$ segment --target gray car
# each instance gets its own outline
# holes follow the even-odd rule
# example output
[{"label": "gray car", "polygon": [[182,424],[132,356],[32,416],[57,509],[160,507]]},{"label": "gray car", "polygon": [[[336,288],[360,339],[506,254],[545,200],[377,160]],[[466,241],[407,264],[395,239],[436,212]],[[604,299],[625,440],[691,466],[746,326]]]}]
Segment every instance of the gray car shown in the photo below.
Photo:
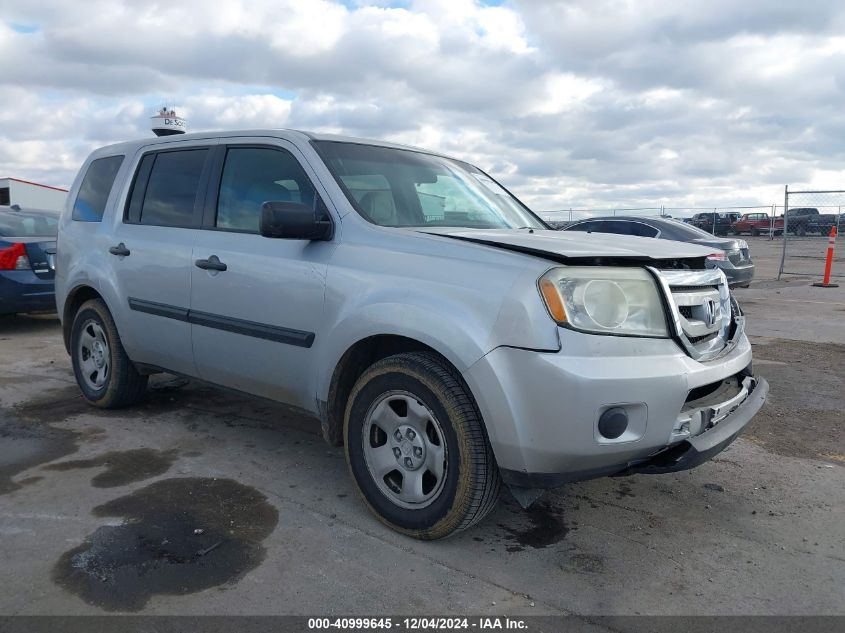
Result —
[{"label": "gray car", "polygon": [[747,287],[754,278],[754,267],[747,241],[735,238],[720,238],[698,228],[677,220],[662,217],[608,216],[587,219],[575,222],[559,230],[635,235],[639,236],[693,243],[711,248],[706,263],[708,267],[721,269],[725,274],[731,287]]},{"label": "gray car", "polygon": [[697,466],[729,445],[764,403],[767,382],[752,375],[751,348],[743,329],[745,320],[721,270],[705,266],[711,248],[665,240],[553,231],[489,175],[467,163],[422,150],[373,141],[278,130],[165,136],[96,149],[83,165],[71,189],[59,229],[56,295],[66,344],[81,392],[94,405],[105,408],[128,407],[142,398],[149,374],[167,371],[280,401],[318,418],[326,441],[345,448],[349,469],[364,501],[386,525],[416,538],[436,539],[478,523],[493,507],[503,482],[525,506],[544,489],[608,474],[673,472]]}]

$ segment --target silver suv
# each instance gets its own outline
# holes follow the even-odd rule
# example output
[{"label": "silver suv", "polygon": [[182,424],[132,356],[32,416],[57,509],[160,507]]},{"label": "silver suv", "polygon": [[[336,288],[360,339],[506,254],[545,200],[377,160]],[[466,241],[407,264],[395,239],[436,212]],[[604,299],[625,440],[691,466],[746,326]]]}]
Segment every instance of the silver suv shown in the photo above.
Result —
[{"label": "silver suv", "polygon": [[553,231],[494,179],[474,166],[427,151],[379,142],[279,130],[167,136],[115,145],[96,150],[84,164],[71,189],[59,229],[56,293],[66,344],[81,391],[92,404],[106,408],[127,407],[143,397],[148,375],[165,370],[286,403],[319,418],[326,441],[345,448],[350,471],[365,502],[388,526],[417,538],[438,539],[477,523],[494,507],[502,481],[525,506],[544,489],[606,474],[672,472],[697,466],[729,445],[764,403],[767,382],[753,376],[742,314],[720,270],[705,267],[710,248],[638,237]]}]

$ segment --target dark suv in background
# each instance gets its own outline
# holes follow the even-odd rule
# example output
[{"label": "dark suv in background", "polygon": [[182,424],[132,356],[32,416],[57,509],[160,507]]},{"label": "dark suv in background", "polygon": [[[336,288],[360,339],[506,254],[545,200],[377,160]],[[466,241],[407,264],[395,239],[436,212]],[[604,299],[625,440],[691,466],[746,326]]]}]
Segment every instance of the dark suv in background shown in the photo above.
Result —
[{"label": "dark suv in background", "polygon": [[689,224],[714,235],[727,235],[731,229],[731,225],[736,221],[740,219],[740,213],[736,212],[706,212],[695,214],[690,221]]},{"label": "dark suv in background", "polygon": [[798,208],[791,208],[786,211],[786,221],[787,231],[791,234],[801,237],[808,234],[813,234],[828,235],[833,227],[839,226],[840,220],[840,215],[831,213],[820,213],[817,208],[800,207]]}]

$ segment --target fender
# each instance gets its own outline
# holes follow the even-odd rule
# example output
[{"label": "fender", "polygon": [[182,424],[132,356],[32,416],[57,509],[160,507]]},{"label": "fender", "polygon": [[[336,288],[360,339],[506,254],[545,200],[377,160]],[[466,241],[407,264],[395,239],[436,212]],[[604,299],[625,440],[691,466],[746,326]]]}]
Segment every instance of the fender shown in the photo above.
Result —
[{"label": "fender", "polygon": [[[357,343],[371,337],[381,335],[394,335],[413,339],[437,351],[462,372],[486,353],[485,342],[489,329],[484,329],[475,317],[462,306],[449,302],[438,310],[432,305],[426,305],[421,302],[403,303],[396,301],[381,301],[363,305],[353,312],[347,314],[327,330],[327,335],[321,347],[317,388],[317,400],[327,401],[334,370],[344,354]],[[446,314],[460,314],[460,320],[450,321],[450,328],[443,328]]]}]

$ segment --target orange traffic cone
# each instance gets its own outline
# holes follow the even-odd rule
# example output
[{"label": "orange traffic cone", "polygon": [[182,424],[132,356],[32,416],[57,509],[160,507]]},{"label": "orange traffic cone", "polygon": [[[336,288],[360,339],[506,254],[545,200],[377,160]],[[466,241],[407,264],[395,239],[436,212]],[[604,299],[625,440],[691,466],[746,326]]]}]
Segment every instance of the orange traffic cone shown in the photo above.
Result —
[{"label": "orange traffic cone", "polygon": [[838,284],[830,283],[831,270],[835,245],[835,241],[837,234],[837,229],[835,225],[831,230],[829,236],[827,253],[823,281],[814,283],[813,286],[820,287],[838,287]]}]

